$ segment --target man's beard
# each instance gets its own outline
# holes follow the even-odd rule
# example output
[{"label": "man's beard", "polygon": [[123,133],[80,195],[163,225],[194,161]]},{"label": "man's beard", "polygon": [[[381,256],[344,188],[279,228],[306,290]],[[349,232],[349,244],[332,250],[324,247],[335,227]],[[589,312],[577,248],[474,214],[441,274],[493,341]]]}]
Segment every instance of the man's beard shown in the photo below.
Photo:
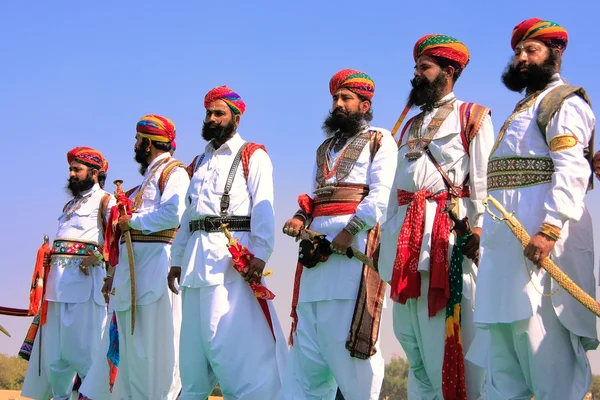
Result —
[{"label": "man's beard", "polygon": [[360,132],[366,126],[365,115],[359,111],[355,112],[350,112],[343,110],[340,106],[331,111],[323,123],[322,128],[326,135],[329,137],[338,132],[344,136],[350,137]]},{"label": "man's beard", "polygon": [[[509,90],[520,93],[525,89],[529,92],[533,92],[545,89],[556,73],[556,56],[551,52],[545,61],[540,65],[533,63],[528,64],[523,61],[519,62],[516,66],[510,61],[501,77],[503,83]],[[528,70],[524,71],[519,70],[526,65]]]},{"label": "man's beard", "polygon": [[150,145],[149,141],[143,140],[140,145],[136,148],[134,148],[135,156],[134,158],[137,163],[140,164],[139,171],[141,175],[144,175],[149,165],[148,161],[149,149],[149,145]]},{"label": "man's beard", "polygon": [[221,125],[214,122],[203,123],[202,132],[202,136],[204,140],[208,141],[214,140],[219,143],[224,143],[233,136],[236,128],[235,123],[232,119],[227,125]]},{"label": "man's beard", "polygon": [[70,177],[68,180],[67,190],[70,192],[73,197],[80,197],[82,193],[91,189],[95,184],[92,173],[91,169],[90,169],[87,176],[84,180],[80,180],[74,177]]},{"label": "man's beard", "polygon": [[408,102],[409,105],[424,106],[422,105],[431,107],[442,98],[448,81],[444,74],[441,71],[433,81],[429,81],[425,76],[417,76],[411,80],[412,89],[409,95]]}]

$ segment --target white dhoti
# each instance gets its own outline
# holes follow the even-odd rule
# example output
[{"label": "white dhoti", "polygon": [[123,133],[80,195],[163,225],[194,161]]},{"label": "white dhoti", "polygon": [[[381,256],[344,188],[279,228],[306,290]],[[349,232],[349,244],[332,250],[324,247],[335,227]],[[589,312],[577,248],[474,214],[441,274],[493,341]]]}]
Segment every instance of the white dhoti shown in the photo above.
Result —
[{"label": "white dhoti", "polygon": [[269,305],[275,339],[263,312],[247,283],[240,278],[230,283],[196,288],[184,287],[182,291],[183,309],[183,316],[181,328],[180,359],[181,380],[183,387],[180,400],[205,400],[219,382],[224,399],[255,400],[279,399],[284,362],[287,355],[287,344],[273,307]]},{"label": "white dhoti", "polygon": [[334,400],[338,386],[346,400],[377,400],[379,396],[384,376],[384,361],[378,344],[376,354],[365,360],[351,357],[345,346],[349,333],[356,302],[355,300],[330,300],[324,301],[297,303],[298,325],[294,338],[294,344],[290,349],[290,357],[284,381],[284,399],[289,400]]},{"label": "white dhoti", "polygon": [[175,360],[174,330],[172,306],[169,294],[166,292],[155,302],[145,305],[138,305],[136,309],[136,315],[134,336],[131,332],[131,309],[116,312],[119,332],[119,342],[120,364],[115,384],[124,399],[152,399],[160,400],[168,398],[173,380],[173,375]]},{"label": "white dhoti", "polygon": [[[409,400],[434,400],[443,399],[442,386],[442,370],[444,355],[446,326],[445,309],[440,311],[433,317],[429,317],[427,296],[422,295],[416,299],[409,299],[405,304],[393,303],[393,323],[395,335],[401,344],[410,365],[408,384]],[[464,288],[461,309],[461,334],[463,350],[463,354],[466,354],[474,338],[476,329],[473,323],[473,303],[470,290],[471,284],[466,284]],[[484,399],[485,370],[465,360],[465,375],[467,395],[468,400]],[[421,271],[421,293],[427,293],[429,286],[429,274]],[[463,280],[470,281],[470,274]]]}]

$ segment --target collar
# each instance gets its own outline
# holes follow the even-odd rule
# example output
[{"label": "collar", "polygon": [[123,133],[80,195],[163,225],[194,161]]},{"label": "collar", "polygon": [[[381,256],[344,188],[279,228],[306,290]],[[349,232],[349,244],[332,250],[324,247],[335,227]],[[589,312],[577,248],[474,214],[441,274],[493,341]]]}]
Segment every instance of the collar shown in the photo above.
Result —
[{"label": "collar", "polygon": [[100,187],[98,183],[96,183],[92,188],[86,191],[82,192],[80,196],[76,197],[73,198],[75,199],[79,199],[87,196],[98,190],[100,190]]},{"label": "collar", "polygon": [[427,105],[427,104],[420,107],[421,111],[428,112],[432,112],[432,111],[452,102],[456,100],[455,93],[454,95],[453,91],[448,94],[440,99],[432,105]]},{"label": "collar", "polygon": [[214,145],[212,139],[205,147],[205,154],[212,154],[216,152],[222,152],[229,151],[236,154],[239,149],[245,142],[237,132],[233,136],[217,149],[214,148]]},{"label": "collar", "polygon": [[146,171],[146,173],[151,170],[154,165],[160,161],[170,157],[170,153],[168,151],[157,156],[149,165]]}]

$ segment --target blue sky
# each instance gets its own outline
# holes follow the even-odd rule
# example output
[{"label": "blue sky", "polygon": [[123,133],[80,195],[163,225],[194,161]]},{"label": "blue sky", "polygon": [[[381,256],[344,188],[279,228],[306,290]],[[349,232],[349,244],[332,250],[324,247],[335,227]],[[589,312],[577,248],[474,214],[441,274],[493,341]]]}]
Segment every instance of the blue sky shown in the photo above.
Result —
[{"label": "blue sky", "polygon": [[[511,54],[510,37],[513,26],[530,16],[557,21],[569,31],[570,41],[563,63],[563,75],[573,84],[584,86],[593,100],[600,99],[600,85],[596,67],[600,61],[597,41],[591,33],[600,12],[598,3],[590,1],[526,1],[512,7],[505,1],[460,1],[431,3],[391,1],[307,1],[200,2],[120,1],[50,1],[42,2],[10,1],[0,2],[0,110],[4,149],[0,169],[5,172],[4,195],[0,197],[0,209],[5,210],[0,237],[5,250],[0,265],[0,305],[26,308],[35,253],[46,232],[53,238],[60,210],[68,199],[64,188],[67,176],[66,152],[74,146],[91,146],[103,152],[110,164],[108,182],[121,178],[129,188],[140,183],[133,155],[135,124],[142,115],[153,112],[171,118],[177,126],[177,158],[187,163],[206,145],[200,136],[204,94],[214,86],[226,84],[240,94],[248,106],[238,130],[245,139],[265,144],[275,166],[276,218],[279,227],[297,209],[296,196],[309,189],[315,150],[324,138],[320,126],[331,104],[327,81],[341,68],[355,68],[369,73],[376,83],[373,125],[390,129],[404,106],[413,69],[412,50],[415,40],[427,33],[445,33],[464,41],[471,53],[471,61],[454,89],[459,98],[490,106],[496,131],[520,98],[503,87],[499,78]],[[268,282],[277,295],[275,302],[283,329],[289,330],[289,310],[296,254],[295,242],[278,233],[275,252],[268,266],[276,271]],[[16,354],[31,319],[0,316],[0,323],[13,334],[12,340],[0,335],[0,353]],[[386,359],[403,352],[393,336],[389,307],[382,324],[382,350]],[[599,188],[586,197],[593,219],[600,221]],[[600,352],[589,352],[595,373],[600,373]],[[600,257],[600,239],[595,242]]]}]

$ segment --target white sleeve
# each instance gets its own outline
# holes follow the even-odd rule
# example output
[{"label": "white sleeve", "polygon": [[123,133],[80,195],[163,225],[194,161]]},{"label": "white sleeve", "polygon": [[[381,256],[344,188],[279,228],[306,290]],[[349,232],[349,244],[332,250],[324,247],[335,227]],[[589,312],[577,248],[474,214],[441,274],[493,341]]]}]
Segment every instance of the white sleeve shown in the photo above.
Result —
[{"label": "white sleeve", "polygon": [[469,183],[471,191],[470,200],[468,203],[467,212],[471,227],[482,227],[483,223],[483,217],[485,210],[482,201],[487,195],[487,167],[488,161],[494,142],[494,131],[490,115],[488,114],[483,120],[480,129],[471,142],[469,150],[470,155],[469,166],[469,175],[470,173]]}]

